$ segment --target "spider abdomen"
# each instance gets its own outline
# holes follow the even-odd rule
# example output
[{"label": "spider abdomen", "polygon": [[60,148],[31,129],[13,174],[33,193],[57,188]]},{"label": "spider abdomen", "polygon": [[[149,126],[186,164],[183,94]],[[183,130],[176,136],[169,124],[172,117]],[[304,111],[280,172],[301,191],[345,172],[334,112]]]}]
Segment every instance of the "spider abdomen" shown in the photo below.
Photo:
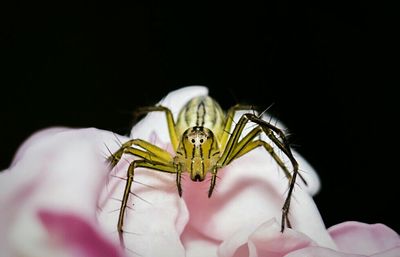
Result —
[{"label": "spider abdomen", "polygon": [[182,108],[178,116],[178,119],[176,124],[177,134],[182,135],[184,131],[191,127],[204,127],[210,129],[219,139],[223,131],[224,122],[225,118],[225,115],[219,104],[215,100],[208,96],[200,96],[192,99]]}]

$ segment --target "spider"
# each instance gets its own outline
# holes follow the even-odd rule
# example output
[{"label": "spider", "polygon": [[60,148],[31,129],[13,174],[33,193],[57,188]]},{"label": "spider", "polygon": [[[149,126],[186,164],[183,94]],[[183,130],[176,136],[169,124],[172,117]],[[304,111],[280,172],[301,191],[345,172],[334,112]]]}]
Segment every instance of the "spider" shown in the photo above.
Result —
[{"label": "spider", "polygon": [[[121,204],[117,226],[120,243],[124,247],[123,233],[124,217],[136,169],[141,167],[168,173],[176,174],[176,183],[178,194],[182,197],[181,176],[183,172],[188,172],[192,181],[200,182],[205,180],[207,173],[211,173],[211,181],[208,193],[208,197],[212,196],[216,181],[218,170],[228,165],[234,160],[259,147],[263,147],[272,157],[283,171],[288,181],[288,187],[287,196],[283,204],[281,220],[281,233],[287,225],[290,229],[291,225],[288,216],[292,193],[294,188],[297,175],[306,183],[304,179],[298,172],[298,164],[292,153],[285,135],[283,131],[252,112],[244,113],[237,123],[233,124],[233,117],[237,111],[251,111],[251,106],[237,105],[232,107],[225,113],[214,99],[208,96],[200,96],[191,99],[180,111],[176,123],[170,109],[160,105],[141,108],[139,112],[165,112],[170,139],[175,155],[153,144],[141,139],[132,139],[126,142],[114,153],[108,159],[112,167],[115,167],[123,155],[127,154],[139,157],[130,163],[127,173],[127,178],[124,193]],[[281,150],[290,161],[293,169],[291,173],[274,149],[274,146]],[[250,122],[256,124],[250,132],[242,136],[245,126]],[[258,137],[262,132],[271,140],[272,145]],[[233,125],[233,131],[229,133]]]}]

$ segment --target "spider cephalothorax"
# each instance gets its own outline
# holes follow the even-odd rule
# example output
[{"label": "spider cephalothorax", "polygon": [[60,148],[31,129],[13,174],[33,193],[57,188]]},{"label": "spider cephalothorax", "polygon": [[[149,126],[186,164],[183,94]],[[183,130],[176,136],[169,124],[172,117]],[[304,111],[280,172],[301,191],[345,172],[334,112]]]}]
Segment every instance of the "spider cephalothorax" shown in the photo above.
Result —
[{"label": "spider cephalothorax", "polygon": [[[177,149],[174,161],[175,165],[179,165],[182,171],[186,171],[190,174],[190,178],[194,181],[203,181],[205,178],[207,173],[213,170],[219,158],[219,146],[216,138],[210,129],[200,126],[196,126],[188,129],[184,132]],[[180,195],[181,191],[179,191]]]},{"label": "spider cephalothorax", "polygon": [[[250,110],[250,107],[238,105],[231,107],[225,114],[217,102],[209,96],[200,96],[192,99],[181,109],[176,123],[170,110],[163,106],[154,106],[141,109],[146,112],[160,111],[165,112],[171,143],[175,153],[172,154],[159,147],[141,139],[132,139],[123,144],[120,149],[110,156],[109,160],[114,167],[119,161],[123,154],[130,154],[139,157],[130,163],[127,173],[127,180],[121,205],[119,218],[117,227],[121,244],[123,244],[123,223],[129,197],[136,167],[142,167],[163,172],[176,174],[176,183],[179,195],[182,196],[181,174],[185,172],[189,173],[191,180],[198,182],[204,181],[207,173],[211,173],[211,179],[208,196],[211,197],[216,183],[217,173],[219,169],[229,164],[234,160],[254,149],[262,146],[272,157],[284,172],[289,182],[289,187],[286,199],[282,207],[281,232],[286,226],[291,227],[288,217],[291,197],[298,172],[298,164],[293,156],[285,135],[282,130],[266,121],[252,112],[246,113],[233,125],[233,117],[238,110]],[[283,161],[275,152],[276,147],[291,161],[292,171],[287,168]],[[242,135],[245,127],[250,122],[256,124],[249,133]],[[261,132],[269,138],[270,142],[260,139]]]}]

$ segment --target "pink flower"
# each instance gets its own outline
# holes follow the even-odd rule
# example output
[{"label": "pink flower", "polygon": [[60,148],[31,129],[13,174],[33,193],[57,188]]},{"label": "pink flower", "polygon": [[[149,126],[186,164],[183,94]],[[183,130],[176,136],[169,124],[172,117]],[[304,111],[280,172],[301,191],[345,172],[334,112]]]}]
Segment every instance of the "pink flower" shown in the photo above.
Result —
[{"label": "pink flower", "polygon": [[[119,146],[118,140],[124,143],[128,138],[92,128],[82,129],[53,128],[36,133],[21,146],[10,168],[0,173],[0,250],[0,256],[38,256],[42,257],[75,256],[169,256],[240,257],[244,256],[293,257],[354,257],[358,256],[400,257],[400,240],[398,234],[383,224],[368,225],[356,222],[346,222],[326,229],[311,196],[319,190],[319,180],[312,168],[301,156],[296,155],[304,175],[310,185],[306,186],[299,181],[295,189],[291,207],[290,216],[293,228],[280,233],[280,222],[281,209],[287,187],[287,181],[274,162],[263,149],[254,150],[220,171],[215,191],[211,199],[207,198],[208,182],[193,182],[188,178],[183,180],[183,198],[178,197],[174,175],[141,169],[136,172],[131,199],[124,223],[126,250],[120,249],[116,229],[120,205],[125,183],[126,170],[131,157],[127,156],[110,172],[105,161],[108,150],[115,151]],[[165,118],[162,113],[151,113],[132,129],[131,137],[144,139],[170,150]],[[176,115],[180,108],[193,96],[208,94],[205,87],[189,87],[171,93],[161,102]]]}]

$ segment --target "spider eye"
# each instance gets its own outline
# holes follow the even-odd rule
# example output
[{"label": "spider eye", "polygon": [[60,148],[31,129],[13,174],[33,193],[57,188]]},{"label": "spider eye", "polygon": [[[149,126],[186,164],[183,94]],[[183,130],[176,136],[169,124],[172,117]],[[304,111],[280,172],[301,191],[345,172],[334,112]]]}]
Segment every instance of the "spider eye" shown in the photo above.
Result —
[{"label": "spider eye", "polygon": [[200,143],[203,143],[205,141],[202,139],[200,139]]},{"label": "spider eye", "polygon": [[195,139],[193,139],[190,141],[194,144],[195,143]]}]

